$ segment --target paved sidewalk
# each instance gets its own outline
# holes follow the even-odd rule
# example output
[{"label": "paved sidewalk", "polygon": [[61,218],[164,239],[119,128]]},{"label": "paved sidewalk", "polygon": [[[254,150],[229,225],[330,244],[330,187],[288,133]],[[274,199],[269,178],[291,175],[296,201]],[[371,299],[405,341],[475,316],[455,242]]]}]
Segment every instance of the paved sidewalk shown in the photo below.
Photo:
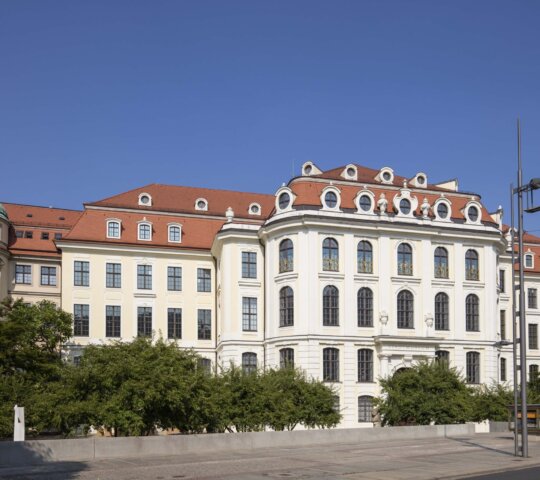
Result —
[{"label": "paved sidewalk", "polygon": [[[320,447],[274,448],[223,453],[203,453],[149,458],[131,458],[85,462],[61,462],[31,467],[12,467],[0,469],[0,478],[18,480],[53,480],[82,479],[117,480],[222,479],[254,480],[278,478],[324,479],[401,480],[453,479],[493,472],[520,469],[540,465],[540,437],[530,438],[530,459],[521,459],[513,456],[513,438],[511,434],[501,434],[481,434],[470,437],[416,440],[363,444],[341,444]],[[520,479],[517,470],[513,478]]]}]

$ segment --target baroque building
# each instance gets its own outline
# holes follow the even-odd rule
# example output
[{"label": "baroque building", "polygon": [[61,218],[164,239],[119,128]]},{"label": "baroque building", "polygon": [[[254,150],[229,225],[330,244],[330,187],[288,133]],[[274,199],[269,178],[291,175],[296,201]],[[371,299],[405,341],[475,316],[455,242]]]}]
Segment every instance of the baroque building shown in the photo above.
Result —
[{"label": "baroque building", "polygon": [[[65,353],[75,363],[87,344],[158,334],[200,354],[206,367],[226,368],[232,361],[247,370],[292,364],[333,386],[345,426],[372,426],[371,399],[380,393],[377,380],[424,359],[438,359],[458,368],[469,384],[512,383],[512,348],[503,341],[512,339],[512,269],[507,229],[502,225],[502,211],[490,215],[477,194],[458,191],[457,180],[432,184],[422,171],[411,178],[400,177],[389,167],[376,170],[353,164],[326,171],[307,161],[299,174],[271,195],[152,184],[84,205],[83,212],[6,204],[0,211],[0,297],[8,294],[32,302],[48,297],[74,315],[74,335]],[[540,287],[540,238],[526,234],[524,262],[526,277],[529,369],[534,374],[540,363],[537,292]]]}]

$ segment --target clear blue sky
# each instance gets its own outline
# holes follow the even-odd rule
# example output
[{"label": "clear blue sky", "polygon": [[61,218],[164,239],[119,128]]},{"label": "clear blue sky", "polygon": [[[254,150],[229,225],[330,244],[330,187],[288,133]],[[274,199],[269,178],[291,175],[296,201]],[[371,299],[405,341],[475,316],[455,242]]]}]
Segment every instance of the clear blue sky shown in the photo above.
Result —
[{"label": "clear blue sky", "polygon": [[[411,175],[424,170],[434,182],[458,176],[461,189],[479,192],[490,210],[508,203],[508,185],[515,177],[516,140],[515,125],[517,115],[522,118],[525,177],[540,176],[540,2],[534,0],[438,1],[234,1],[6,0],[0,3],[0,200],[78,208],[83,203],[152,182],[224,188],[273,193],[308,158],[324,169],[352,162],[374,167],[391,166],[398,174]],[[540,229],[540,214],[527,217],[527,229]]]}]

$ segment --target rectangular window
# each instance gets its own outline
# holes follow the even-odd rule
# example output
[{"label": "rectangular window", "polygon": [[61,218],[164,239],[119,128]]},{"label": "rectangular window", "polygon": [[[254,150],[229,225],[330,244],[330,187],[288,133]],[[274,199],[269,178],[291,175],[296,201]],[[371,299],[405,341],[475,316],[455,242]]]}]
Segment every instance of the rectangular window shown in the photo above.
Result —
[{"label": "rectangular window", "polygon": [[74,304],[74,336],[89,336],[89,304]]},{"label": "rectangular window", "polygon": [[500,336],[501,340],[506,340],[506,311],[502,310],[500,312]]},{"label": "rectangular window", "polygon": [[242,319],[243,331],[257,331],[257,298],[247,297],[242,297]]},{"label": "rectangular window", "polygon": [[499,285],[500,291],[504,293],[505,291],[505,270],[501,269],[500,271],[499,269]]},{"label": "rectangular window", "polygon": [[529,348],[530,349],[534,349],[534,350],[538,349],[538,325],[536,324],[529,324],[528,326]]},{"label": "rectangular window", "polygon": [[537,301],[537,289],[535,288],[529,288],[528,291],[528,308],[531,309],[536,309],[538,308]]},{"label": "rectangular window", "polygon": [[42,266],[41,269],[41,285],[46,286],[57,286],[57,284],[56,267],[46,267]]},{"label": "rectangular window", "polygon": [[137,336],[152,336],[152,307],[137,307]]},{"label": "rectangular window", "polygon": [[32,239],[33,237],[33,232],[31,231],[25,231],[25,238]]},{"label": "rectangular window", "polygon": [[47,232],[42,232],[41,235],[41,239],[44,240],[49,240],[49,233]]},{"label": "rectangular window", "polygon": [[106,337],[121,337],[121,306],[114,306],[106,305]]},{"label": "rectangular window", "polygon": [[18,284],[25,284],[30,285],[31,283],[31,265],[21,265],[17,264],[16,266],[15,283]]},{"label": "rectangular window", "polygon": [[62,233],[55,233],[54,235],[54,239],[56,240],[60,240],[62,237]]},{"label": "rectangular window", "polygon": [[198,340],[211,340],[211,310],[205,309],[198,309]]},{"label": "rectangular window", "polygon": [[505,382],[507,380],[506,367],[506,360],[505,358],[501,358],[500,361],[500,380],[501,382]]},{"label": "rectangular window", "polygon": [[89,286],[89,261],[74,261],[74,286]]},{"label": "rectangular window", "polygon": [[179,308],[168,308],[168,338],[173,339],[182,339],[182,310]]},{"label": "rectangular window", "polygon": [[167,287],[169,291],[182,291],[182,267],[171,267],[169,266],[167,270]]},{"label": "rectangular window", "polygon": [[16,230],[15,232],[16,238],[23,238],[24,236],[24,231],[20,230]]},{"label": "rectangular window", "polygon": [[152,290],[152,265],[137,265],[137,288],[144,290]]},{"label": "rectangular window", "polygon": [[197,268],[197,292],[211,292],[211,269]]},{"label": "rectangular window", "polygon": [[121,288],[121,264],[117,263],[106,263],[106,288]]},{"label": "rectangular window", "polygon": [[253,279],[257,278],[257,256],[255,252],[242,252],[242,278],[248,278]]}]

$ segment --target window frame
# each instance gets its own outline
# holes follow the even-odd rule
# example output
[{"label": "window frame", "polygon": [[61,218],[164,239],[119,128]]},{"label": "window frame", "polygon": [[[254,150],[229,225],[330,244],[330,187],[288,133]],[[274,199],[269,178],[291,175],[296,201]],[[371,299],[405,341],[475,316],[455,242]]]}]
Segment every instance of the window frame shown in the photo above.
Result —
[{"label": "window frame", "polygon": [[445,292],[439,292],[435,295],[434,302],[434,313],[435,311],[434,320],[434,329],[437,331],[449,331],[450,307],[450,302],[449,295]]},{"label": "window frame", "polygon": [[241,271],[242,279],[257,279],[257,252],[249,251],[241,251]]},{"label": "window frame", "polygon": [[152,327],[153,319],[153,308],[148,306],[137,306],[137,337],[151,337],[153,331]]},{"label": "window frame", "polygon": [[90,308],[90,304],[73,304],[73,336],[80,337],[89,337]]},{"label": "window frame", "polygon": [[294,368],[294,349],[290,347],[286,347],[279,349],[280,363],[280,369],[289,368]]},{"label": "window frame", "polygon": [[358,383],[374,383],[374,357],[373,350],[369,348],[362,348],[357,350],[357,379]]},{"label": "window frame", "polygon": [[538,337],[538,324],[534,323],[530,323],[529,322],[527,331],[528,345],[528,349],[531,350],[538,350],[539,346]]},{"label": "window frame", "polygon": [[[57,266],[45,266],[41,265],[40,268],[40,286],[44,286],[57,287]],[[44,278],[48,279],[44,282]],[[45,274],[44,270],[48,271]]]},{"label": "window frame", "polygon": [[197,270],[197,293],[210,293],[212,290],[212,272],[210,268],[198,267]]},{"label": "window frame", "polygon": [[435,248],[433,256],[434,262],[434,278],[439,279],[449,279],[449,255],[448,251],[445,247],[439,246]]},{"label": "window frame", "polygon": [[338,348],[332,347],[325,347],[322,352],[323,360],[322,364],[323,368],[323,372],[322,376],[323,382],[335,383],[340,381],[340,352]]},{"label": "window frame", "polygon": [[294,245],[293,241],[289,238],[284,238],[279,244],[279,273],[283,273],[290,272],[294,271]]},{"label": "window frame", "polygon": [[415,328],[414,323],[414,294],[409,290],[405,289],[398,292],[396,299],[397,303],[397,329],[403,329],[412,330]]},{"label": "window frame", "polygon": [[149,264],[137,264],[137,275],[136,279],[137,283],[137,290],[153,290],[153,265]]},{"label": "window frame", "polygon": [[357,400],[358,414],[358,423],[373,423],[373,396],[369,395],[360,395]]},{"label": "window frame", "polygon": [[[146,221],[140,221],[142,222],[138,222],[137,229],[137,239],[140,241],[152,241],[152,225],[150,222]],[[148,227],[148,231],[143,234],[145,235],[142,235],[142,229]],[[148,233],[148,238],[143,238],[146,237],[146,233]]]},{"label": "window frame", "polygon": [[182,339],[182,308],[176,307],[167,307],[167,338],[175,340]]},{"label": "window frame", "polygon": [[122,264],[114,262],[106,262],[106,288],[122,288]]},{"label": "window frame", "polygon": [[212,340],[212,309],[197,309],[197,340]]},{"label": "window frame", "polygon": [[291,286],[286,285],[281,288],[279,292],[280,318],[279,323],[279,327],[289,327],[294,326],[294,291]]},{"label": "window frame", "polygon": [[258,324],[258,297],[246,297],[242,296],[242,332],[257,332]]},{"label": "window frame", "polygon": [[257,354],[254,352],[242,352],[242,372],[245,374],[249,374],[256,373],[258,368],[258,363]]},{"label": "window frame", "polygon": [[371,243],[367,240],[360,240],[357,245],[357,273],[362,274],[373,274],[373,247]]},{"label": "window frame", "polygon": [[413,263],[414,259],[413,254],[413,249],[412,245],[406,242],[402,242],[398,245],[397,252],[397,272],[398,276],[413,276],[414,272],[414,268]]},{"label": "window frame", "polygon": [[[32,285],[32,264],[21,264],[17,263],[15,266],[15,284],[28,285]],[[21,278],[21,281],[17,280]],[[17,271],[20,269],[21,271]]]},{"label": "window frame", "polygon": [[360,287],[357,292],[357,326],[360,328],[370,328],[374,326],[374,297],[373,290],[368,287]]},{"label": "window frame", "polygon": [[322,326],[330,326],[332,327],[339,326],[339,313],[340,308],[339,301],[339,289],[334,285],[326,285],[323,290],[322,294],[323,300],[323,319]]},{"label": "window frame", "polygon": [[[73,279],[74,283],[74,286],[79,287],[90,287],[90,262],[83,260],[74,260],[74,275]],[[78,269],[77,267],[81,267]]]},{"label": "window frame", "polygon": [[331,237],[326,237],[322,243],[322,270],[332,272],[340,272],[339,263],[339,242],[335,238]]},{"label": "window frame", "polygon": [[[121,237],[121,221],[117,219],[108,219],[106,223],[106,236],[107,238],[116,239],[120,239]],[[113,224],[117,224],[117,235],[111,235],[111,229]]]},{"label": "window frame", "polygon": [[[170,223],[172,224],[168,224],[167,236],[169,244],[170,243],[182,243],[182,225],[175,223]],[[177,236],[176,233],[173,236],[173,232],[177,232]]]},{"label": "window frame", "polygon": [[105,305],[105,327],[106,334],[104,335],[108,338],[121,338],[121,305]]},{"label": "window frame", "polygon": [[528,288],[527,291],[527,308],[530,309],[538,309],[538,300],[537,289],[535,288]]},{"label": "window frame", "polygon": [[465,254],[465,281],[480,281],[480,273],[479,256],[478,252],[474,249],[468,249]]},{"label": "window frame", "polygon": [[477,294],[471,293],[466,296],[465,304],[466,310],[465,314],[466,320],[466,332],[480,332],[480,300]]},{"label": "window frame", "polygon": [[481,383],[481,376],[480,371],[481,367],[480,360],[480,353],[476,351],[470,351],[466,353],[466,383],[475,385]]}]

